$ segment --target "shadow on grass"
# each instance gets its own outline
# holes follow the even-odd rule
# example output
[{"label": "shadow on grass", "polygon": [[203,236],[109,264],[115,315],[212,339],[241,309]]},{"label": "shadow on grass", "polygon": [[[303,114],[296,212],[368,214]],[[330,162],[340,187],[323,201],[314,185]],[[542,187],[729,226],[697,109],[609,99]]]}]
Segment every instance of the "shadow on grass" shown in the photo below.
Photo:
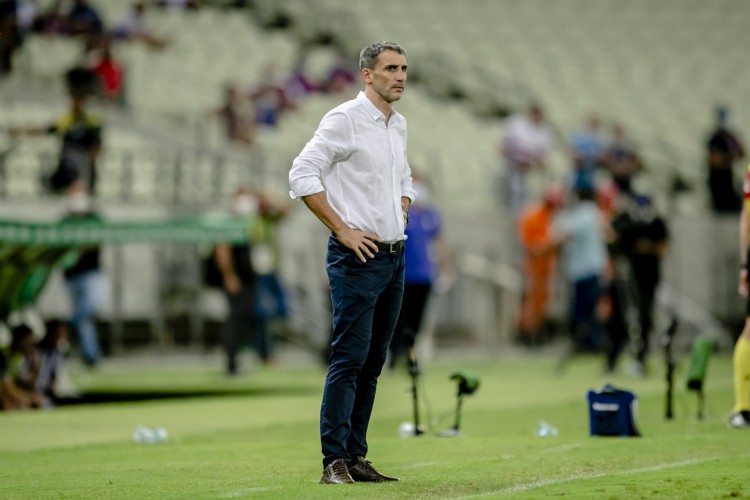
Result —
[{"label": "shadow on grass", "polygon": [[235,388],[229,389],[223,388],[194,390],[186,389],[112,390],[96,390],[86,391],[75,397],[62,398],[56,401],[56,405],[68,405],[87,404],[133,402],[175,399],[185,399],[215,397],[282,397],[311,395],[319,392],[319,388],[304,386],[293,386],[281,387],[276,386],[272,387]]}]

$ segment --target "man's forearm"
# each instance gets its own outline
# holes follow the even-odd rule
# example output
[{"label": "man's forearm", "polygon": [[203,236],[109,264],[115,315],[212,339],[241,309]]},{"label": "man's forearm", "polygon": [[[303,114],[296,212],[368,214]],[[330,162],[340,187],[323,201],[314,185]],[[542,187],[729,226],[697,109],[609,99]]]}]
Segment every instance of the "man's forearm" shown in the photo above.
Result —
[{"label": "man's forearm", "polygon": [[335,211],[328,202],[325,192],[321,192],[301,197],[305,204],[321,222],[335,234],[337,234],[347,227],[339,215]]},{"label": "man's forearm", "polygon": [[224,278],[225,277],[235,274],[230,245],[220,244],[215,247],[215,259],[217,267]]}]

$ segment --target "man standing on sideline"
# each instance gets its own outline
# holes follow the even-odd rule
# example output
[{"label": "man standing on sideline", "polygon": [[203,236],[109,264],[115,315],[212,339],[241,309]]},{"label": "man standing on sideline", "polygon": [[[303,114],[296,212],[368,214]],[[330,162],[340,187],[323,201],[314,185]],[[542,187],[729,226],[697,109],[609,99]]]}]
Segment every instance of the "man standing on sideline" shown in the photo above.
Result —
[{"label": "man standing on sideline", "polygon": [[376,392],[377,379],[385,362],[389,344],[399,315],[404,285],[404,233],[408,218],[408,210],[415,196],[410,169],[406,156],[406,121],[392,106],[404,92],[407,68],[404,50],[396,43],[380,41],[366,47],[360,52],[359,65],[365,88],[356,98],[340,105],[325,115],[313,137],[294,161],[289,176],[292,198],[301,199],[332,233],[328,243],[327,268],[333,308],[333,330],[330,359],[321,408],[320,429],[324,471],[320,482],[328,484],[398,480],[380,473],[365,459],[368,450],[366,435]]},{"label": "man standing on sideline", "polygon": [[748,238],[750,234],[750,167],[749,163],[744,183],[744,201],[741,212],[739,224],[740,258],[739,293],[747,299],[746,320],[742,331],[735,345],[733,357],[734,391],[734,407],[729,419],[728,425],[732,428],[750,428],[750,298],[748,282],[748,271],[750,251],[748,244]]}]

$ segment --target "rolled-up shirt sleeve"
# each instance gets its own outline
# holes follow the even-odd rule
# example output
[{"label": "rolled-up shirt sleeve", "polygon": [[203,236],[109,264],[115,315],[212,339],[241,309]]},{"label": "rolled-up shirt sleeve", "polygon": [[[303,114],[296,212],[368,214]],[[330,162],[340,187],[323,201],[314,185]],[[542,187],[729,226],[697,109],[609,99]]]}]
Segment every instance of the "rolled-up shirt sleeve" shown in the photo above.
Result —
[{"label": "rolled-up shirt sleeve", "polygon": [[322,179],[322,172],[334,163],[348,156],[353,148],[353,129],[349,118],[343,113],[334,110],[326,115],[321,121],[316,133],[293,162],[289,174],[290,196],[295,199],[325,191]]},{"label": "rolled-up shirt sleeve", "polygon": [[404,122],[404,133],[403,137],[404,143],[404,155],[403,162],[404,166],[400,180],[401,195],[410,198],[410,203],[414,203],[416,196],[416,191],[413,187],[412,182],[412,173],[407,156],[407,144],[406,121],[401,115],[401,118]]},{"label": "rolled-up shirt sleeve", "polygon": [[414,203],[416,196],[416,191],[413,187],[413,182],[411,170],[407,161],[403,170],[400,182],[402,196],[405,196],[409,198],[411,203]]}]

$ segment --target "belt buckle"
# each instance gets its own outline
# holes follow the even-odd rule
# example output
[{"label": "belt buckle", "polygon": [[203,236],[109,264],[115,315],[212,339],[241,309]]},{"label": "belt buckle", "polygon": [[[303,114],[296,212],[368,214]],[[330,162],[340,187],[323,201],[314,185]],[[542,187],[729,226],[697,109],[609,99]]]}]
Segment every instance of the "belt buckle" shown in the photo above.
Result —
[{"label": "belt buckle", "polygon": [[394,248],[396,244],[393,242],[389,242],[388,245],[388,249],[389,253],[394,253],[395,251],[395,249]]}]

